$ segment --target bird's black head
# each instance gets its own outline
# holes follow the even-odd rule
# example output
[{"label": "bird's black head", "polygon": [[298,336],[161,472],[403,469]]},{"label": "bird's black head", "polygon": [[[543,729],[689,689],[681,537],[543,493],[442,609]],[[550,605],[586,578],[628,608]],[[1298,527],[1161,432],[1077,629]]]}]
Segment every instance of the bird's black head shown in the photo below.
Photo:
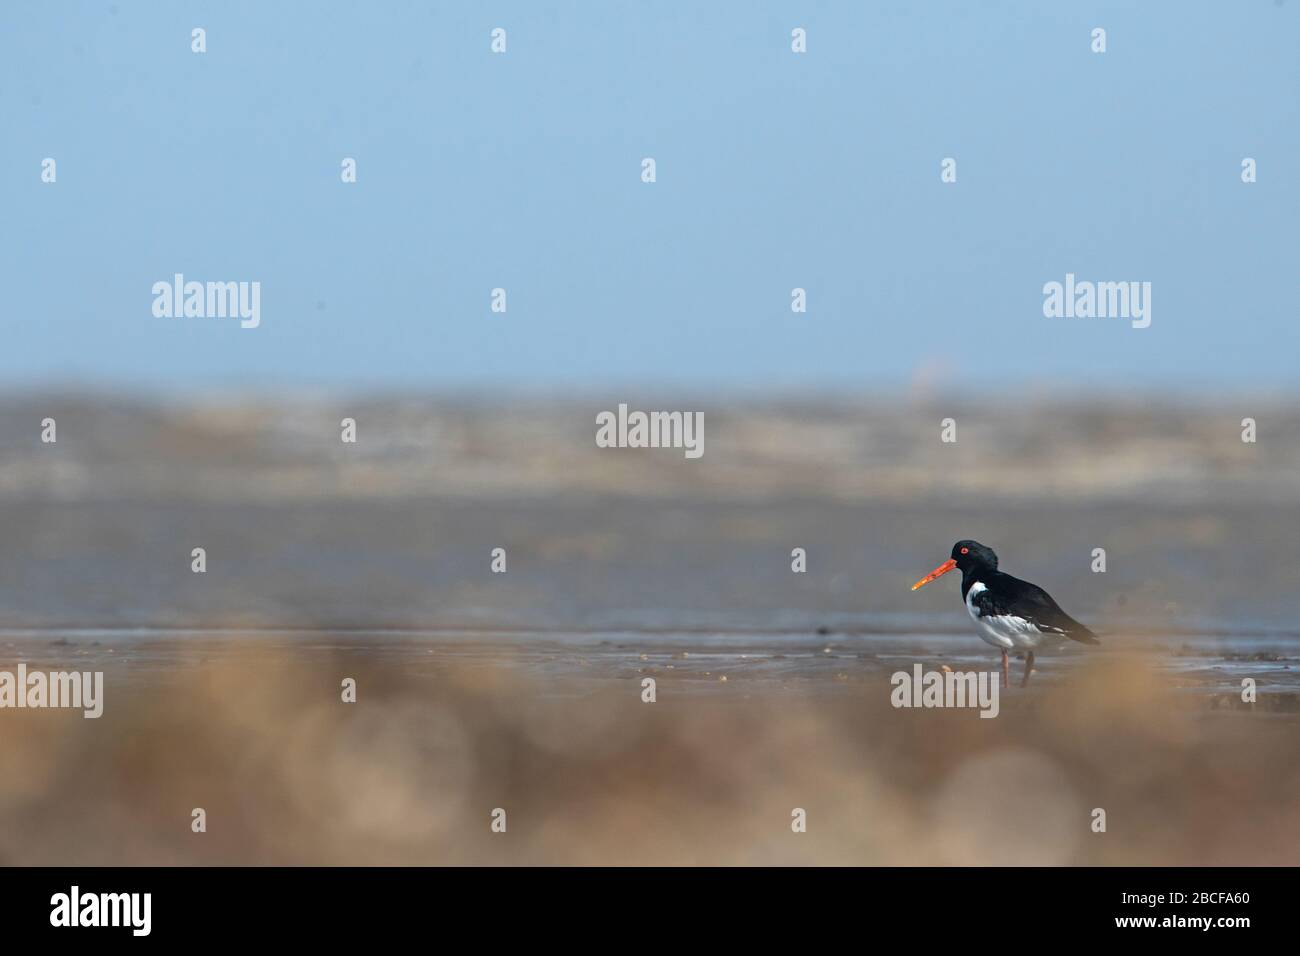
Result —
[{"label": "bird's black head", "polygon": [[993,571],[997,569],[998,561],[996,554],[989,548],[973,540],[962,540],[953,545],[950,558],[911,587],[915,590],[954,569],[961,569],[964,582],[972,580],[981,572]]},{"label": "bird's black head", "polygon": [[998,568],[998,558],[992,549],[973,540],[962,540],[953,545],[951,559],[955,562],[955,566],[965,574],[968,570],[973,571],[992,571]]}]

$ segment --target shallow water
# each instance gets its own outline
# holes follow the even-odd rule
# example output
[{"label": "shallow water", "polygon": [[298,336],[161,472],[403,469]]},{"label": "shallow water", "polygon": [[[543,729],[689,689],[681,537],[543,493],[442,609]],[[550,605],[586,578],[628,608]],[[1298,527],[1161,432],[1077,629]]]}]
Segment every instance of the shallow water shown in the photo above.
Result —
[{"label": "shallow water", "polygon": [[[529,677],[586,682],[655,676],[705,684],[764,682],[764,692],[777,689],[804,694],[856,692],[918,662],[926,669],[997,670],[999,655],[971,634],[881,628],[862,631],[732,631],[709,628],[666,630],[648,627],[613,630],[539,629],[190,629],[126,628],[23,629],[0,631],[0,664],[24,663],[111,671],[124,686],[155,677],[157,672],[222,659],[232,647],[244,654],[249,643],[287,658],[338,653],[362,653],[375,663],[405,668],[432,665],[507,666]],[[1253,678],[1268,710],[1300,712],[1300,636],[1265,632],[1194,634],[1172,633],[1108,636],[1102,648],[1062,645],[1037,654],[1032,688],[1066,680],[1085,659],[1138,657],[1173,686],[1199,699],[1229,703],[1240,694],[1243,678]],[[1012,670],[1016,682],[1023,672],[1023,657],[1016,655]]]}]

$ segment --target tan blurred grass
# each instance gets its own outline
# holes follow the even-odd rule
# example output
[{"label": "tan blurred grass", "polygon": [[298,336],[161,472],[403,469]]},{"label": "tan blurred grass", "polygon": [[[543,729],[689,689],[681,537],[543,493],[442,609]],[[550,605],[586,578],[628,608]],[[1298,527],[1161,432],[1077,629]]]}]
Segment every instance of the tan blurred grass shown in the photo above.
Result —
[{"label": "tan blurred grass", "polygon": [[[0,715],[0,862],[11,864],[1197,864],[1296,864],[1300,859],[1300,768],[1294,758],[1299,727],[1294,715],[1191,706],[1138,656],[1118,654],[1081,663],[1072,680],[1025,692],[1005,691],[998,719],[979,719],[974,711],[893,710],[885,675],[838,694],[777,692],[761,679],[706,684],[660,675],[657,703],[643,704],[636,679],[538,679],[499,662],[468,665],[431,653],[427,666],[384,664],[381,655],[318,647],[291,652],[252,641],[215,657],[176,641],[173,666],[110,670],[105,715],[95,721],[70,712],[8,711]],[[341,703],[340,680],[358,679],[358,703]],[[208,832],[190,832],[193,807],[207,810]],[[807,810],[807,834],[790,832],[794,807]],[[490,813],[507,810],[508,832],[490,833]],[[1107,810],[1107,833],[1090,832],[1094,807]]]}]

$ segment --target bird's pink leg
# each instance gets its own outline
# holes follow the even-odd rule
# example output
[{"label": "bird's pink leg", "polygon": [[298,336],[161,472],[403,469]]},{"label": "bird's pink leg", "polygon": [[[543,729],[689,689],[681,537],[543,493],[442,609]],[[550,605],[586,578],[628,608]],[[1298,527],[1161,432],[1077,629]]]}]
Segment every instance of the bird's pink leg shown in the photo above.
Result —
[{"label": "bird's pink leg", "polygon": [[1032,672],[1035,657],[1033,652],[1029,651],[1026,659],[1024,675],[1021,683],[1021,687],[1027,686]]},{"label": "bird's pink leg", "polygon": [[1009,661],[1008,652],[1004,649],[1001,657],[1002,679],[1002,686],[1005,688],[1009,687]]}]

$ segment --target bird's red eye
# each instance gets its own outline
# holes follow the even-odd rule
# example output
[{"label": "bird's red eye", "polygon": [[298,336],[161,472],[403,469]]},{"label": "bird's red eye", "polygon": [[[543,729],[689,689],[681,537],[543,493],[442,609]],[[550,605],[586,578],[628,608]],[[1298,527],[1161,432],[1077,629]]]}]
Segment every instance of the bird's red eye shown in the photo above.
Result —
[{"label": "bird's red eye", "polygon": [[961,555],[962,554],[967,554],[969,553],[969,549],[963,546],[960,550]]}]

